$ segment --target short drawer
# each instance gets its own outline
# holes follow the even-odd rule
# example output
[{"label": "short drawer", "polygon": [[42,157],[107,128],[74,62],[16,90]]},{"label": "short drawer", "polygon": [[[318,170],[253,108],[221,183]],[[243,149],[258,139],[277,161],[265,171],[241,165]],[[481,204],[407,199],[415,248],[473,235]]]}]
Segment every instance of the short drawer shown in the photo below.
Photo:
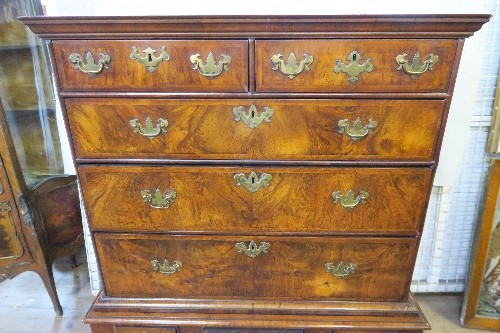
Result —
[{"label": "short drawer", "polygon": [[111,234],[96,233],[95,238],[106,294],[111,297],[194,298],[235,297],[256,298],[347,300],[402,300],[407,297],[411,273],[417,250],[416,238],[345,238],[245,236],[182,236]]},{"label": "short drawer", "polygon": [[[256,40],[256,91],[261,92],[351,92],[448,92],[457,45],[456,40],[408,40],[374,40]],[[435,56],[426,66],[425,61],[431,59],[430,54]],[[416,53],[420,55],[419,59],[415,59]]]},{"label": "short drawer", "polygon": [[112,231],[189,232],[246,233],[252,232],[279,233],[285,232],[350,233],[385,233],[415,235],[424,219],[426,201],[431,185],[431,170],[426,168],[314,168],[274,167],[207,167],[79,166],[78,172],[89,219],[93,230]]},{"label": "short drawer", "polygon": [[310,100],[194,100],[96,99],[79,98],[64,100],[77,158],[98,158],[121,159],[130,158],[153,159],[209,159],[314,160],[398,160],[433,161],[445,104],[444,100]]},{"label": "short drawer", "polygon": [[[53,41],[53,50],[62,91],[130,91],[173,92],[246,92],[248,87],[248,42],[235,40],[230,41],[206,40],[157,40],[75,41]],[[163,46],[165,53],[161,53]],[[135,47],[137,55],[133,52]],[[91,55],[91,60],[87,54]]]}]

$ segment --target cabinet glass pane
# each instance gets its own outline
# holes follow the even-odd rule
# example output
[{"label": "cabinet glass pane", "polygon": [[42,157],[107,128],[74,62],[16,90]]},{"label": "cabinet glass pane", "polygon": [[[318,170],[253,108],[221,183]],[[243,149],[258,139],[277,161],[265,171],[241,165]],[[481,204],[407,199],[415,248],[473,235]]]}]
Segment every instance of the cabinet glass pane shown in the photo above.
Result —
[{"label": "cabinet glass pane", "polygon": [[36,37],[21,23],[17,21],[17,17],[37,14],[37,5],[29,1],[19,0],[0,0],[0,97],[7,119],[21,166],[27,182],[28,186],[39,179],[63,172],[63,165],[55,112],[55,106],[46,50],[40,39]]}]

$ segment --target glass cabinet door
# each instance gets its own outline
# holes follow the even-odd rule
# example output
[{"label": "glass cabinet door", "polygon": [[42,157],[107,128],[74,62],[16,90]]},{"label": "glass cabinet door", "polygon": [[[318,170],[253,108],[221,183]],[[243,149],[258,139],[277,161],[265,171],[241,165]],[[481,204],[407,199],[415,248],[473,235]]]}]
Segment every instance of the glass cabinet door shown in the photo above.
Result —
[{"label": "glass cabinet door", "polygon": [[16,18],[22,16],[40,14],[39,6],[36,2],[24,0],[0,0],[0,96],[24,176],[28,187],[40,180],[49,176],[63,173],[63,167],[51,78],[49,70],[47,52],[41,40],[36,37],[21,23]]}]

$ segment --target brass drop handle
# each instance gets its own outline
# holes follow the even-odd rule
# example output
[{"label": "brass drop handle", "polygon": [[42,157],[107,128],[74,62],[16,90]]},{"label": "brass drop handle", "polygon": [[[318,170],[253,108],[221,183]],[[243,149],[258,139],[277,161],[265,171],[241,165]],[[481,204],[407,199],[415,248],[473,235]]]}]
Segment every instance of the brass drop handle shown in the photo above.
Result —
[{"label": "brass drop handle", "polygon": [[149,116],[145,120],[144,126],[140,123],[139,119],[135,118],[130,120],[129,123],[132,128],[134,133],[138,133],[150,140],[154,139],[156,137],[161,133],[165,133],[167,129],[169,122],[165,119],[160,118],[158,119],[156,127],[154,126],[153,122]]},{"label": "brass drop handle", "polygon": [[362,58],[360,54],[356,51],[352,51],[347,57],[349,64],[344,64],[341,59],[337,59],[334,68],[334,72],[338,73],[342,72],[346,74],[350,83],[356,83],[358,80],[358,76],[363,72],[372,72],[374,67],[371,62],[371,58],[368,58],[364,63],[360,63],[361,58]]},{"label": "brass drop handle", "polygon": [[91,52],[87,52],[85,58],[86,63],[78,53],[72,53],[69,57],[70,61],[73,63],[73,67],[80,70],[85,73],[91,76],[94,76],[99,73],[104,69],[108,68],[107,66],[110,62],[111,59],[109,55],[100,53],[100,57],[96,65],[95,60]]},{"label": "brass drop handle", "polygon": [[151,263],[154,270],[162,274],[169,276],[181,270],[182,266],[182,262],[177,260],[175,260],[171,266],[170,262],[169,262],[166,258],[161,266],[159,260],[152,260]]},{"label": "brass drop handle", "polygon": [[148,190],[142,190],[141,195],[144,201],[149,204],[152,208],[163,209],[169,208],[175,201],[177,194],[171,187],[166,192],[164,196],[161,191],[158,187],[153,194]]},{"label": "brass drop handle", "polygon": [[152,73],[155,71],[157,65],[163,61],[168,61],[170,58],[169,54],[166,51],[166,46],[162,46],[159,56],[154,55],[157,51],[150,47],[147,48],[142,51],[145,55],[144,57],[140,55],[136,46],[132,46],[132,52],[130,58],[137,61],[147,67],[148,71]]},{"label": "brass drop handle", "polygon": [[278,53],[271,56],[271,61],[273,64],[272,70],[279,70],[290,79],[294,78],[298,75],[303,72],[304,69],[308,71],[310,70],[309,66],[313,63],[314,59],[313,56],[306,54],[303,55],[303,58],[299,63],[294,53],[290,53],[286,64],[283,58],[283,55]]},{"label": "brass drop handle", "polygon": [[243,173],[237,174],[233,177],[237,186],[242,186],[252,193],[256,192],[262,187],[268,187],[272,178],[271,174],[262,173],[259,178],[253,170],[247,178]]},{"label": "brass drop handle", "polygon": [[349,119],[343,119],[338,121],[338,125],[339,133],[344,133],[350,137],[354,141],[358,140],[363,138],[372,132],[377,126],[377,121],[369,119],[367,125],[363,126],[359,116],[350,127]]},{"label": "brass drop handle", "polygon": [[217,77],[219,75],[224,71],[222,70],[228,71],[232,60],[231,56],[223,54],[222,53],[221,58],[217,64],[216,64],[214,56],[210,51],[207,57],[206,64],[204,64],[200,54],[198,53],[190,56],[190,62],[194,65],[193,70],[197,70],[200,74],[206,77],[211,78]]},{"label": "brass drop handle", "polygon": [[357,265],[353,263],[349,263],[347,266],[341,261],[338,265],[334,265],[336,264],[330,262],[325,264],[325,268],[326,272],[331,274],[335,276],[335,277],[342,278],[346,277],[347,275],[355,273],[357,269]]},{"label": "brass drop handle", "polygon": [[268,107],[264,107],[262,112],[259,115],[257,109],[254,105],[251,105],[248,112],[245,112],[244,106],[240,106],[233,108],[234,120],[237,122],[241,121],[245,124],[251,129],[255,128],[260,125],[264,121],[270,123],[272,117],[274,113],[273,109]]},{"label": "brass drop handle", "polygon": [[350,189],[345,197],[343,196],[341,191],[336,191],[332,193],[333,204],[334,203],[340,203],[342,207],[343,207],[348,210],[351,210],[355,208],[358,204],[362,203],[365,204],[369,197],[369,193],[364,191],[360,191],[359,195],[355,196],[354,192]]},{"label": "brass drop handle", "polygon": [[429,54],[426,60],[422,64],[421,59],[419,52],[414,55],[411,65],[406,58],[408,54],[403,54],[396,56],[396,61],[399,66],[396,70],[402,70],[408,74],[414,76],[424,74],[428,69],[429,71],[433,70],[433,65],[438,62],[439,57],[433,54]]},{"label": "brass drop handle", "polygon": [[246,243],[242,242],[238,242],[235,246],[238,250],[238,253],[244,253],[251,258],[254,258],[262,253],[267,253],[270,248],[270,244],[266,242],[262,242],[260,246],[257,246],[256,242],[252,239],[247,248]]}]

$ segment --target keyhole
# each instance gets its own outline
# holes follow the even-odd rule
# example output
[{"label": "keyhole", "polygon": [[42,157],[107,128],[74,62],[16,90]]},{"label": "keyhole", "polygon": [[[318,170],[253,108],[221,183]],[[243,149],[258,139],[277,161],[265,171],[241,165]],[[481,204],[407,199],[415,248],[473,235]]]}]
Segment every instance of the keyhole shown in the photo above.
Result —
[{"label": "keyhole", "polygon": [[353,61],[356,61],[356,58],[357,56],[354,52],[353,57]]},{"label": "keyhole", "polygon": [[255,116],[255,111],[252,110],[251,113],[251,117],[254,118]]},{"label": "keyhole", "polygon": [[152,62],[152,55],[150,54],[148,54],[148,62]]},{"label": "keyhole", "polygon": [[255,179],[253,176],[251,180],[253,185],[254,183],[255,185]]}]

